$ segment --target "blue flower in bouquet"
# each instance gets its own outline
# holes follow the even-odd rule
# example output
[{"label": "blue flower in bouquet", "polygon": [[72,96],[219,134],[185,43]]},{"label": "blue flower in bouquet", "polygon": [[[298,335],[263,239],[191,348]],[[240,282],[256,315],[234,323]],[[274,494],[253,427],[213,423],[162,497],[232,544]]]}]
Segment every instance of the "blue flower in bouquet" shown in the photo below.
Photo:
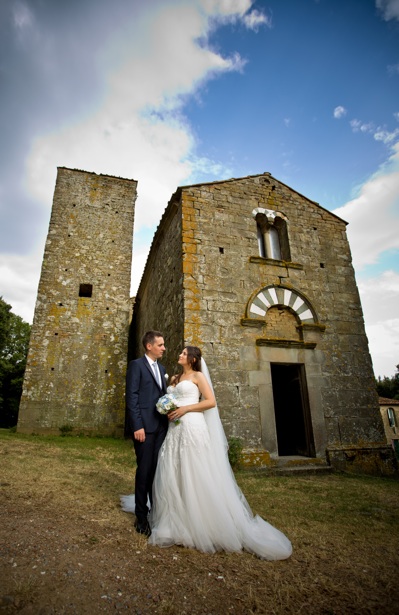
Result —
[{"label": "blue flower in bouquet", "polygon": [[[173,393],[167,393],[160,398],[156,404],[156,409],[160,414],[167,415],[171,411],[178,408],[177,399]],[[180,419],[177,419],[173,422],[176,424],[180,423]]]}]

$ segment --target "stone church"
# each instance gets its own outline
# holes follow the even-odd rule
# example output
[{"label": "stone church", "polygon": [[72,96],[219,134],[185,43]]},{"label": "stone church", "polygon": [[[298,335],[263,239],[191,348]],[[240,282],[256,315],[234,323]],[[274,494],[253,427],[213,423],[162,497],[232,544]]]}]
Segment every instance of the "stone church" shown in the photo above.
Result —
[{"label": "stone church", "polygon": [[66,425],[81,432],[123,434],[124,425],[124,385],[129,337],[129,359],[141,355],[140,338],[145,329],[163,330],[168,351],[163,359],[169,375],[175,372],[179,350],[187,343],[200,346],[207,361],[227,436],[238,436],[244,443],[244,463],[253,466],[273,466],[283,462],[332,465],[336,469],[352,469],[374,473],[392,472],[392,454],[385,440],[362,313],[344,221],[267,173],[247,177],[181,187],[172,196],[157,229],[134,304],[133,316],[129,294],[134,212],[137,185],[134,181],[59,167],[34,319],[18,427],[23,432],[57,432]]}]

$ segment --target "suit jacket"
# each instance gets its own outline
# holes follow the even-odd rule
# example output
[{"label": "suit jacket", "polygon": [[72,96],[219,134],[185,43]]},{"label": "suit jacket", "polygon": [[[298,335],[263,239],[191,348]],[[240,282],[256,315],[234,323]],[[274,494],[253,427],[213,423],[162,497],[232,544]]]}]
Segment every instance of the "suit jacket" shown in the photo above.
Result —
[{"label": "suit jacket", "polygon": [[129,362],[126,379],[126,401],[130,428],[132,433],[142,428],[148,433],[155,432],[162,423],[166,427],[168,423],[168,419],[165,415],[161,415],[156,409],[155,405],[159,398],[166,393],[165,367],[158,362],[158,366],[161,377],[162,387],[157,383],[153,370],[145,356]]}]

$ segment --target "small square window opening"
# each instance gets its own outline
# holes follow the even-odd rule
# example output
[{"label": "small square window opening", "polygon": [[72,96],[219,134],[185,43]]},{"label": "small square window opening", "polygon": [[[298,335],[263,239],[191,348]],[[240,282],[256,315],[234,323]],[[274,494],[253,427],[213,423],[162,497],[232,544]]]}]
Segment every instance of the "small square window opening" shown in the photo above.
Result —
[{"label": "small square window opening", "polygon": [[83,297],[90,298],[92,297],[92,290],[93,288],[91,284],[80,284],[79,291],[79,297]]}]

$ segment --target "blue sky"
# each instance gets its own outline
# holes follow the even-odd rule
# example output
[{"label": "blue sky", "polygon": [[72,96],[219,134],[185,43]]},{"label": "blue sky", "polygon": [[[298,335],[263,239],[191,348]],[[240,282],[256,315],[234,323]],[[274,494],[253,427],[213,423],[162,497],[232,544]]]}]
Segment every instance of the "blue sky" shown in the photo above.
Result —
[{"label": "blue sky", "polygon": [[393,375],[399,360],[399,22],[399,0],[131,0],[5,0],[0,7],[0,294],[25,320],[32,321],[41,264],[51,208],[57,165],[137,179],[139,183],[136,207],[132,293],[137,289],[153,233],[176,186],[267,172],[349,221],[348,231],[376,376]]}]

